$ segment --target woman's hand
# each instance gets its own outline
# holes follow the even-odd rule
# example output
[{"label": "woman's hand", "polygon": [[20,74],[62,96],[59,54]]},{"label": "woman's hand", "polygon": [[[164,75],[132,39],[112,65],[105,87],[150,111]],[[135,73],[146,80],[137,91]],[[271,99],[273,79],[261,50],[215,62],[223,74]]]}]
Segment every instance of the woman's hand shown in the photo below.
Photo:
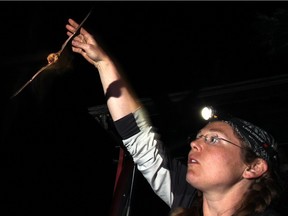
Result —
[{"label": "woman's hand", "polygon": [[[90,63],[96,66],[102,61],[108,60],[109,58],[103,50],[96,41],[93,36],[89,33],[82,27],[81,26],[80,33],[80,34],[75,37],[72,41],[72,51],[78,53],[79,53]],[[67,31],[67,35],[70,36],[74,33],[79,25],[79,24],[72,19],[68,19],[68,23],[66,26]]]}]

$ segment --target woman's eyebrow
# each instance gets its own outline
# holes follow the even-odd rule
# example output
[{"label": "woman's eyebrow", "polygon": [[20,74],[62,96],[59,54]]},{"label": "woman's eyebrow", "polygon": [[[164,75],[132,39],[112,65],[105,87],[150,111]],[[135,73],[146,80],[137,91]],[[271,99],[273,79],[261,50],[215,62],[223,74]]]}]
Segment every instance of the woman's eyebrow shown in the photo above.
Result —
[{"label": "woman's eyebrow", "polygon": [[221,129],[213,128],[208,130],[211,132],[217,132],[222,134],[223,136],[228,137],[230,137],[226,134],[228,133],[225,133],[225,131]]}]

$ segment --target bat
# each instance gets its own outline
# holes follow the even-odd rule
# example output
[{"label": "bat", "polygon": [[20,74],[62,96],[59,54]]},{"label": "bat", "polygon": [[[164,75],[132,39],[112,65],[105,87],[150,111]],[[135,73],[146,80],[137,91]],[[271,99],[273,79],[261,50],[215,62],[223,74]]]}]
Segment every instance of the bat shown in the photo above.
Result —
[{"label": "bat", "polygon": [[79,25],[74,33],[68,37],[68,38],[63,44],[58,52],[49,54],[47,58],[48,64],[39,69],[28,81],[11,96],[10,99],[14,98],[16,96],[28,85],[41,73],[52,66],[54,64],[57,62],[65,48],[66,48],[68,43],[71,42],[76,35],[79,34],[81,28],[85,22],[91,14],[93,10],[93,8],[92,8],[85,17]]}]

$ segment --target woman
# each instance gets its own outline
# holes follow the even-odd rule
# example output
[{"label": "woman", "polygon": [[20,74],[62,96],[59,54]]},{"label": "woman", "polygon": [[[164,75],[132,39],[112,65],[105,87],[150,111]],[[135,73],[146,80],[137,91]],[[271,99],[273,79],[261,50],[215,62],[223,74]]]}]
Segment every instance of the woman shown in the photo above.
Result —
[{"label": "woman", "polygon": [[[87,61],[95,66],[99,73],[105,95],[107,99],[107,105],[118,132],[139,170],[147,180],[154,191],[172,210],[171,215],[249,215],[266,215],[278,215],[270,209],[272,202],[277,196],[277,183],[273,166],[277,164],[277,145],[272,136],[260,128],[246,121],[232,117],[227,119],[216,118],[209,122],[190,143],[191,149],[188,155],[188,161],[187,166],[169,157],[157,133],[152,126],[144,108],[124,79],[115,63],[99,45],[91,34],[81,27],[80,34],[76,36],[72,42],[72,50],[82,55]],[[68,36],[72,36],[79,24],[70,18],[66,26]]]}]

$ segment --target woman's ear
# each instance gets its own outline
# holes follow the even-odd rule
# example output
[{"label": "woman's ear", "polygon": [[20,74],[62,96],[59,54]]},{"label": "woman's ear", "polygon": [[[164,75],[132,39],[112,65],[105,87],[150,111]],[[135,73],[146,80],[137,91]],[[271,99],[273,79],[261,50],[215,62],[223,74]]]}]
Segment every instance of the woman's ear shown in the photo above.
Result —
[{"label": "woman's ear", "polygon": [[265,173],[266,173],[268,169],[268,165],[266,161],[265,160],[261,158],[257,158],[246,168],[243,174],[243,177],[247,179],[251,179],[260,177],[261,176]]}]

